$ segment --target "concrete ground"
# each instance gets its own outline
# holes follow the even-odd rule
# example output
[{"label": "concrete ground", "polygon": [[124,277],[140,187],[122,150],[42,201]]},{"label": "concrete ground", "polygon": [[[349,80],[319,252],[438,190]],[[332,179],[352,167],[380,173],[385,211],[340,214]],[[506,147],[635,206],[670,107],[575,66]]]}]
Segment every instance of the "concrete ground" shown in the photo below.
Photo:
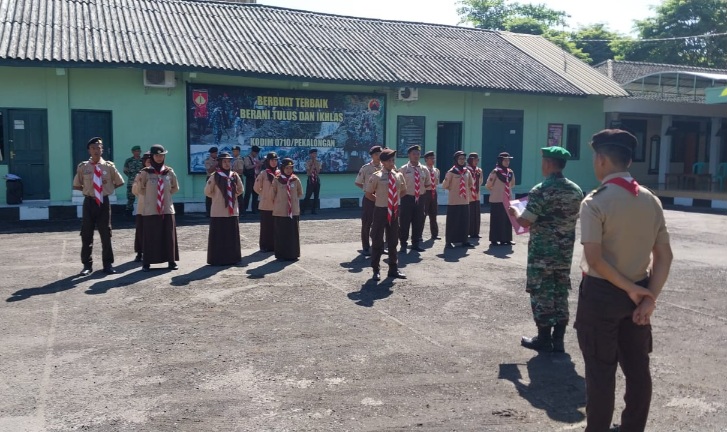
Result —
[{"label": "concrete ground", "polygon": [[[107,277],[99,271],[81,279],[79,223],[32,223],[0,226],[0,417],[0,431],[552,431],[583,430],[585,397],[583,363],[572,328],[566,333],[566,354],[537,354],[519,346],[520,335],[532,335],[535,329],[524,287],[527,237],[518,237],[515,247],[490,249],[486,241],[473,250],[444,250],[442,241],[424,243],[427,251],[402,256],[402,269],[410,279],[372,283],[369,262],[360,255],[358,211],[352,210],[323,211],[316,219],[305,215],[301,224],[302,258],[296,263],[279,263],[271,255],[256,253],[258,225],[249,220],[241,223],[243,264],[224,268],[206,266],[207,220],[198,216],[180,217],[178,230],[181,253],[180,270],[143,273],[133,260],[133,227],[116,216],[113,240],[118,274]],[[649,431],[727,431],[727,368],[727,215],[672,211],[666,213],[675,252],[673,270],[654,317],[653,398]],[[622,407],[623,377],[618,376],[617,413]],[[488,215],[484,213],[481,232],[488,234]],[[571,312],[576,311],[576,291],[571,294]],[[577,265],[573,267],[574,284],[580,280]],[[100,262],[100,244],[96,239],[95,258]],[[444,216],[438,218],[443,233]]]}]

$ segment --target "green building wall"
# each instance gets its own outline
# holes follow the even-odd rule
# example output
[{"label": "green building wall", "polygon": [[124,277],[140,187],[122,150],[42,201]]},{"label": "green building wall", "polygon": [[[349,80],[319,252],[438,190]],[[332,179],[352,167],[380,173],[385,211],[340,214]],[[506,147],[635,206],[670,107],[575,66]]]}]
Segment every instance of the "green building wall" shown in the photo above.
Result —
[{"label": "green building wall", "polygon": [[[387,87],[307,83],[279,80],[267,80],[199,73],[176,72],[177,86],[172,89],[144,88],[142,69],[15,67],[2,66],[0,70],[0,108],[23,108],[46,109],[48,118],[50,197],[52,205],[70,202],[72,195],[70,165],[81,161],[71,161],[71,111],[77,109],[111,111],[115,162],[121,166],[135,144],[146,148],[155,143],[163,144],[169,151],[167,163],[176,169],[180,182],[180,193],[174,197],[178,201],[203,202],[204,175],[187,175],[186,96],[186,82],[254,87],[330,91],[375,92],[387,94],[386,145],[395,149],[397,115],[426,116],[425,150],[435,150],[437,137],[437,121],[463,122],[463,151],[482,153],[482,109],[511,109],[524,111],[524,133],[522,171],[516,174],[520,180],[515,192],[524,193],[541,180],[539,147],[546,146],[548,123],[576,124],[581,126],[580,160],[570,161],[565,174],[586,189],[596,185],[591,166],[591,154],[587,144],[591,135],[602,128],[604,123],[603,97],[565,98],[504,93],[431,89],[420,88],[418,102],[396,101],[395,89]],[[353,198],[362,196],[360,190],[353,185],[355,174],[330,174],[322,177],[321,198]],[[0,165],[0,177],[8,173],[7,157]],[[120,202],[124,202],[127,188],[119,188],[116,193]],[[483,169],[490,170],[496,161],[482,160]],[[5,188],[0,188],[0,202],[5,203]],[[406,158],[399,158],[396,165],[405,164]]]}]

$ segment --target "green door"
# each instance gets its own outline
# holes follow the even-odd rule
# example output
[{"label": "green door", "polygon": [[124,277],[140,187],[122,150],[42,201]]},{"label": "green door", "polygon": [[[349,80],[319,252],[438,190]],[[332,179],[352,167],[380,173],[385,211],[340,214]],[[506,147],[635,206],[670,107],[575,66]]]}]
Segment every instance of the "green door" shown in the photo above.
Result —
[{"label": "green door", "polygon": [[437,122],[437,135],[436,166],[440,171],[440,181],[443,180],[445,174],[453,165],[453,154],[457,151],[462,149],[462,122]]},{"label": "green door", "polygon": [[45,200],[50,198],[49,182],[47,112],[43,110],[21,110],[11,109],[6,112],[8,120],[6,124],[8,130],[9,164],[9,173],[16,174],[23,180],[23,200]]},{"label": "green door", "polygon": [[497,110],[485,109],[483,113],[483,140],[482,147],[481,164],[483,171],[488,172],[493,169],[497,161],[498,154],[502,152],[507,152],[515,158],[511,160],[510,167],[515,173],[516,183],[519,185],[522,177],[521,169],[522,165],[523,143],[523,110]]},{"label": "green door", "polygon": [[[102,157],[107,160],[113,161],[113,145],[112,122],[112,111],[82,110],[72,110],[72,174],[75,175],[78,164],[83,161],[88,160],[89,156],[86,146],[89,139],[97,136],[102,138],[103,142],[103,153]],[[124,160],[123,160],[116,164],[122,167]]]}]

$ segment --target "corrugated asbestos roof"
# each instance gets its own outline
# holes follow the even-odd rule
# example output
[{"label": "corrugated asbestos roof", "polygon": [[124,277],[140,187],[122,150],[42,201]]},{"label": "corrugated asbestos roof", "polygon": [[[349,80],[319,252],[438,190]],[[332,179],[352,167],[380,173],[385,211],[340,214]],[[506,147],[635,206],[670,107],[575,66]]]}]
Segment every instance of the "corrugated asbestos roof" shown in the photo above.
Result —
[{"label": "corrugated asbestos roof", "polygon": [[656,74],[674,72],[683,72],[702,73],[717,74],[722,75],[727,73],[727,69],[720,69],[697,67],[644,62],[628,61],[607,60],[594,66],[599,72],[611,78],[620,84],[626,84],[643,77]]},{"label": "corrugated asbestos roof", "polygon": [[459,27],[346,17],[258,5],[186,0],[0,0],[0,64],[75,66],[100,65],[156,68],[236,74],[266,78],[282,78],[332,82],[411,85],[467,89],[481,89],[575,96],[599,95],[621,96],[610,80],[599,74],[591,76],[582,72],[586,64],[572,65],[579,73],[564,75],[552,58],[561,50],[540,37],[519,38],[510,34]]}]

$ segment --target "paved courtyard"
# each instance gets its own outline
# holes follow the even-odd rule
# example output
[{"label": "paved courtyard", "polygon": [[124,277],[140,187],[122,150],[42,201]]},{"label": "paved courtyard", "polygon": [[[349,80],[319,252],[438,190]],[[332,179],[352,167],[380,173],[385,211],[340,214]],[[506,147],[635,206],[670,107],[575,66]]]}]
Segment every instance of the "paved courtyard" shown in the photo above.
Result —
[{"label": "paved courtyard", "polygon": [[[519,347],[520,336],[534,333],[528,298],[524,290],[527,237],[517,237],[515,247],[489,249],[487,240],[473,250],[443,250],[443,241],[425,243],[426,252],[408,254],[400,259],[408,280],[372,282],[368,261],[359,255],[357,210],[325,210],[317,217],[302,220],[302,258],[296,263],[278,263],[271,255],[257,253],[257,225],[249,220],[241,223],[244,263],[233,267],[206,267],[207,224],[204,218],[190,215],[179,219],[180,270],[143,272],[133,260],[133,227],[117,215],[113,237],[118,274],[107,277],[100,271],[81,279],[79,223],[30,223],[0,226],[0,431],[550,431],[583,430],[585,397],[583,363],[572,328],[566,335],[566,354],[540,354]],[[727,431],[727,292],[727,216],[670,210],[666,212],[676,260],[654,317],[654,394],[649,431]],[[577,247],[572,279],[578,283],[581,251]],[[483,213],[482,230],[486,238],[488,215]],[[571,295],[571,312],[576,311],[576,290]],[[93,255],[100,262],[98,237]],[[618,395],[617,410],[624,404]]]}]

